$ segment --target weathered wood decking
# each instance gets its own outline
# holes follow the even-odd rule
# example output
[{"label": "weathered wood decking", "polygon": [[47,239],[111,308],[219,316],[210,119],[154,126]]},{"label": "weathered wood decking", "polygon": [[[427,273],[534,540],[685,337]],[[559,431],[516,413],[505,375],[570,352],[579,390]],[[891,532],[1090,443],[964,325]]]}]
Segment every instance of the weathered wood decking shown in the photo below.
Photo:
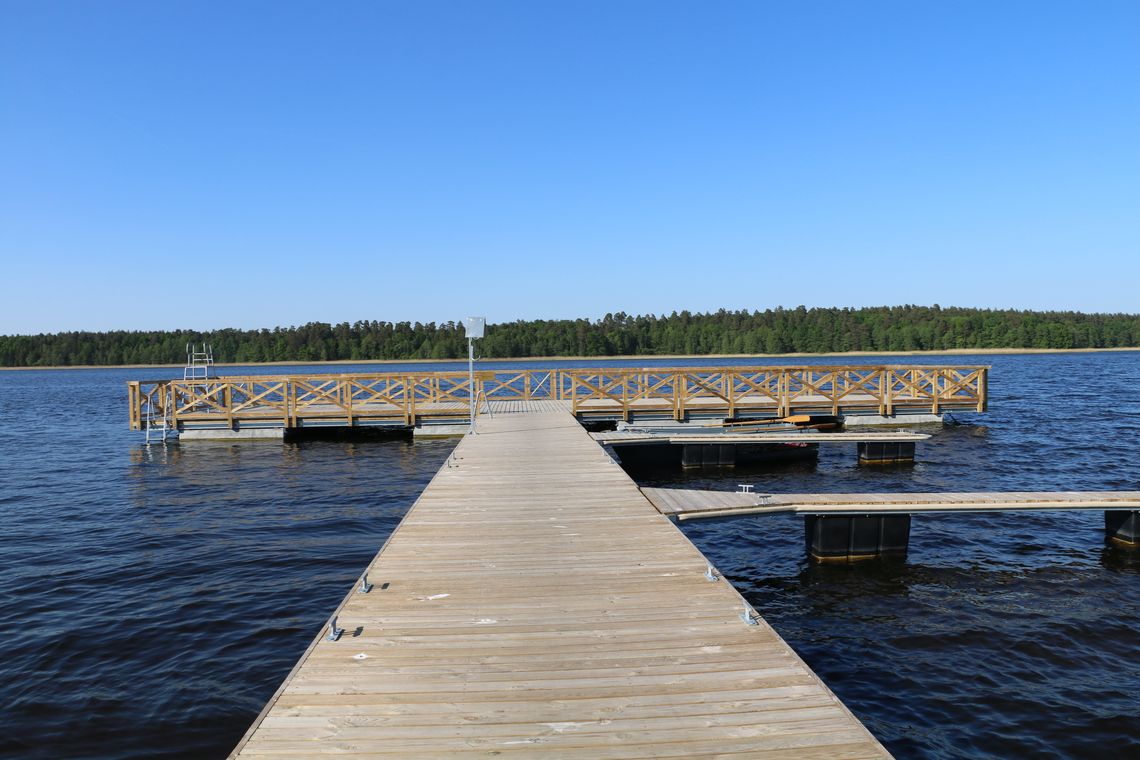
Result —
[{"label": "weathered wood decking", "polygon": [[598,442],[612,446],[656,444],[713,443],[731,444],[740,443],[847,443],[870,442],[917,442],[930,439],[931,435],[909,431],[865,432],[820,432],[808,430],[784,430],[758,433],[716,432],[643,432],[621,431],[594,433],[590,435]]},{"label": "weathered wood decking", "polygon": [[647,488],[641,491],[661,513],[680,520],[727,517],[780,512],[803,514],[888,514],[1062,510],[1140,510],[1140,491],[1044,492],[995,492],[800,494],[768,494],[691,489]]},{"label": "weathered wood decking", "polygon": [[372,758],[501,757],[663,758],[667,757],[868,758],[888,756],[884,749],[762,619],[749,626],[742,619],[743,600],[726,581],[706,579],[706,559],[648,500],[565,410],[481,417],[479,435],[465,437],[367,570],[373,591],[348,594],[337,614],[345,635],[333,643],[320,634],[234,752],[239,757],[309,757],[332,754]]}]

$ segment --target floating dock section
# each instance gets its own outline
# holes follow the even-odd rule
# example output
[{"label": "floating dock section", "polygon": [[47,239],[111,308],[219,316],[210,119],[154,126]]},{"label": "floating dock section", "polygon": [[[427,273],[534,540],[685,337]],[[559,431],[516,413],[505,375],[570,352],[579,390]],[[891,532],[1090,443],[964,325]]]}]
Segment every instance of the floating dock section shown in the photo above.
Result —
[{"label": "floating dock section", "polygon": [[938,415],[946,411],[986,411],[988,367],[900,365],[831,367],[613,368],[478,371],[472,381],[464,371],[207,377],[128,382],[129,421],[133,430],[170,432],[206,438],[280,437],[302,429],[371,427],[418,428],[461,425],[468,419],[473,401],[478,412],[540,401],[566,402],[572,414],[584,421],[673,421],[787,417],[794,414],[865,415],[902,422],[909,415]]},{"label": "floating dock section", "polygon": [[776,513],[793,513],[805,516],[805,546],[809,556],[819,561],[846,561],[906,555],[908,546],[912,513],[954,513],[1059,510],[1104,510],[1106,537],[1114,544],[1130,547],[1140,545],[1140,491],[1074,492],[869,493],[861,494],[762,494],[754,492],[750,486],[743,486],[741,491],[729,492],[693,489],[643,488],[642,492],[661,513],[675,520],[712,519]]},{"label": "floating dock section", "polygon": [[928,440],[931,435],[906,431],[878,432],[823,432],[797,429],[749,433],[731,431],[685,430],[675,428],[670,430],[622,431],[593,433],[594,439],[620,453],[623,462],[650,462],[665,464],[678,459],[683,467],[707,466],[727,466],[803,456],[817,456],[819,444],[856,443],[858,450],[858,461],[862,464],[914,464],[916,442]]},{"label": "floating dock section", "polygon": [[478,433],[464,438],[368,568],[366,582],[353,588],[335,612],[335,622],[317,636],[233,753],[240,758],[310,758],[323,755],[377,758],[481,757],[660,758],[711,756],[817,759],[889,757],[888,753],[810,669],[637,487],[566,410],[503,415],[480,419]]}]

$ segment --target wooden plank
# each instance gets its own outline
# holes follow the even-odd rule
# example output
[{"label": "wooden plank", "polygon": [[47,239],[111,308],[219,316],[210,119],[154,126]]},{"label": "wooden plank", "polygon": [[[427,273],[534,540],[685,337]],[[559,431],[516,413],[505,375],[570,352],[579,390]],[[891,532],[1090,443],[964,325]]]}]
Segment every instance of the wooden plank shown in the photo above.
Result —
[{"label": "wooden plank", "polygon": [[570,402],[521,399],[488,404],[495,416],[481,416],[478,434],[464,438],[367,570],[373,592],[349,594],[337,609],[342,638],[332,643],[321,632],[235,750],[234,756],[287,758],[337,754],[365,757],[549,756],[595,758],[723,756],[869,758],[889,755],[762,618],[749,627],[740,619],[745,602],[727,582],[706,580],[707,560],[648,500],[565,410]]},{"label": "wooden plank", "polygon": [[661,513],[681,520],[727,517],[737,515],[783,512],[802,514],[864,514],[887,513],[1032,511],[1049,510],[1140,510],[1140,491],[1040,492],[926,493],[807,494],[768,494],[688,489],[643,488],[642,492]]},{"label": "wooden plank", "polygon": [[598,442],[617,446],[652,443],[718,443],[722,444],[743,443],[847,443],[870,442],[916,442],[929,439],[931,435],[906,431],[862,432],[823,432],[807,431],[767,432],[763,433],[691,432],[659,429],[651,432],[616,431],[592,434]]}]

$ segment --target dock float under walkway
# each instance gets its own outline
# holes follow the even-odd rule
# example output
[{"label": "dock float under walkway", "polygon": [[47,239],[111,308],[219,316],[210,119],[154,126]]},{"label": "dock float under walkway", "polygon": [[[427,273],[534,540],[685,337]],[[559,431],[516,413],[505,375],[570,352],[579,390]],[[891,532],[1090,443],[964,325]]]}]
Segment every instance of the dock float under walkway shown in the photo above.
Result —
[{"label": "dock float under walkway", "polygon": [[722,577],[709,571],[707,561],[566,410],[549,410],[480,418],[478,435],[465,437],[367,569],[368,593],[354,587],[336,611],[337,640],[319,634],[233,753],[242,758],[307,758],[327,754],[371,758],[494,757],[667,758],[672,757],[889,758],[884,748]]}]

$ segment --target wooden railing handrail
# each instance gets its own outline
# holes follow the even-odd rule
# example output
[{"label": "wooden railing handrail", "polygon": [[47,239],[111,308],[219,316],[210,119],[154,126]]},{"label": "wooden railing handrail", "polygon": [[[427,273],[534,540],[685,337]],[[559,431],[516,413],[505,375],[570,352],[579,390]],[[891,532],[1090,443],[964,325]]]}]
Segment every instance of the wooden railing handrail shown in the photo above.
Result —
[{"label": "wooden railing handrail", "polygon": [[[796,372],[809,371],[818,372],[837,371],[924,370],[948,369],[963,370],[989,370],[993,365],[900,365],[775,365],[739,366],[727,365],[682,367],[580,367],[549,369],[513,369],[509,368],[476,370],[476,377],[488,377],[498,374],[544,374],[551,372],[566,374],[615,373],[650,373],[654,374],[744,372],[748,373],[785,371]],[[338,378],[369,379],[460,375],[467,376],[467,369],[443,370],[343,373],[299,373],[255,375],[225,375],[208,379],[186,380],[179,378],[169,378],[128,381],[145,385],[175,382],[199,384],[215,382],[260,382],[290,378]]]},{"label": "wooden railing handrail", "polygon": [[544,369],[485,369],[477,371],[473,388],[465,370],[376,373],[307,373],[128,382],[131,428],[140,430],[156,408],[175,423],[190,419],[225,420],[232,426],[235,419],[280,416],[284,427],[296,426],[298,417],[342,418],[351,426],[357,416],[379,407],[410,425],[429,405],[455,405],[456,413],[468,411],[472,398],[482,394],[491,400],[569,399],[573,413],[596,411],[598,402],[626,418],[639,407],[670,410],[677,419],[684,419],[692,408],[723,405],[729,417],[741,410],[774,407],[777,414],[788,414],[793,407],[829,408],[837,415],[842,407],[878,408],[880,414],[891,415],[897,407],[915,408],[927,404],[935,414],[943,407],[987,409],[988,365],[810,365],[802,366],[640,367],[591,367]]}]

